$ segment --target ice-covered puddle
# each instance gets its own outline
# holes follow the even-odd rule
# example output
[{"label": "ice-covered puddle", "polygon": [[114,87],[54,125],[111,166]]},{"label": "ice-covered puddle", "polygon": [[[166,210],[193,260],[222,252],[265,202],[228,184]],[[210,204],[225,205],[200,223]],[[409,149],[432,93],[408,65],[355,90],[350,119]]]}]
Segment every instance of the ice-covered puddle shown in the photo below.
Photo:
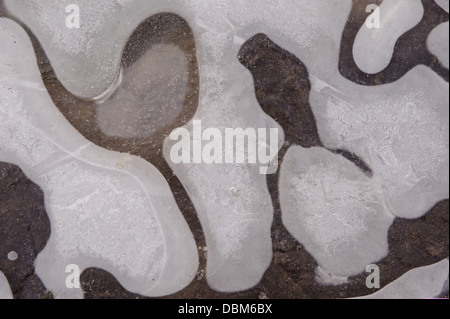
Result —
[{"label": "ice-covered puddle", "polygon": [[[124,101],[130,102],[145,91],[145,78],[133,83],[133,66],[120,72],[122,51],[130,35],[142,20],[161,12],[173,12],[185,18],[191,27],[197,45],[200,76],[200,101],[195,117],[183,127],[193,135],[194,121],[201,121],[203,126],[217,128],[222,133],[228,128],[279,129],[279,146],[285,139],[282,128],[258,104],[251,75],[239,62],[238,53],[245,41],[262,32],[302,61],[308,70],[314,93],[310,100],[323,144],[330,149],[348,150],[367,162],[374,174],[368,177],[349,161],[324,149],[305,149],[295,146],[287,153],[281,172],[280,188],[284,223],[300,244],[304,244],[319,263],[319,272],[348,276],[361,273],[366,263],[379,261],[387,252],[386,233],[395,216],[413,218],[423,215],[437,201],[448,196],[448,181],[448,113],[442,105],[448,104],[448,84],[427,68],[419,67],[391,86],[368,88],[352,84],[339,74],[338,67],[341,37],[352,5],[351,0],[312,0],[260,1],[256,5],[244,0],[183,1],[179,0],[151,1],[77,1],[83,13],[81,30],[65,28],[67,0],[19,1],[4,0],[5,4],[12,14],[28,26],[41,43],[59,79],[71,93],[86,98],[108,98],[98,106],[100,127],[109,135],[130,137],[147,136],[158,129],[154,121],[145,122],[145,114],[133,114],[134,102],[121,109]],[[44,143],[33,152],[14,155],[25,160],[43,159],[37,167],[47,197],[49,204],[65,211],[52,225],[56,230],[47,248],[38,261],[39,274],[50,288],[58,290],[44,266],[50,258],[70,259],[74,252],[69,241],[76,238],[80,254],[91,256],[82,266],[96,265],[113,273],[127,289],[147,295],[153,295],[143,287],[153,286],[138,276],[162,272],[160,282],[173,289],[164,291],[155,286],[154,294],[168,294],[188,283],[196,263],[191,234],[182,220],[165,182],[157,172],[140,161],[101,150],[88,143],[76,143],[75,132],[71,132],[69,152],[77,152],[77,159],[68,158],[52,144]],[[174,142],[167,138],[163,152],[165,158],[188,192],[201,221],[208,248],[207,280],[213,289],[226,292],[245,290],[259,284],[272,259],[271,227],[273,210],[265,176],[260,174],[259,165],[245,164],[175,164],[170,156]],[[132,246],[152,236],[152,245],[144,245],[145,256],[159,256],[170,240],[158,245],[167,231],[185,237],[187,263],[144,264],[144,259],[129,261],[137,247]],[[152,78],[159,69],[158,61],[173,60],[173,76],[181,78],[174,86],[183,94],[183,56],[173,48],[163,57],[163,47],[154,47],[143,58]],[[99,239],[94,246],[81,228],[67,231],[63,228],[75,218],[92,234],[103,224],[123,230],[112,250]],[[376,61],[376,67],[381,68],[391,56],[392,42],[409,29],[418,11],[413,9],[411,15],[402,15],[394,32],[378,39],[388,47]],[[141,172],[151,170],[151,180],[164,195],[160,208],[146,214],[137,212],[133,207],[150,207],[153,193],[141,194],[147,189],[155,190],[154,184],[136,186],[136,175],[142,184],[148,179]],[[171,112],[149,106],[147,110],[162,119],[159,124],[172,121],[178,108],[169,102]],[[61,116],[50,137],[62,140],[69,129]],[[105,215],[104,208],[123,209],[121,223]],[[46,130],[45,122],[39,122],[30,132]],[[130,202],[113,198],[116,193],[127,194]],[[84,208],[101,210],[98,216],[91,216]],[[178,225],[165,227],[169,214]],[[140,235],[124,240],[135,227]],[[84,182],[75,190],[70,189],[82,177]],[[65,176],[72,184],[63,184],[58,176]],[[25,83],[33,88],[40,81],[34,80]],[[150,101],[165,104],[167,97]],[[179,252],[181,243],[176,242],[172,248]],[[56,157],[46,163],[46,153]],[[78,197],[66,206],[67,197]],[[335,223],[343,227],[329,231]],[[135,87],[136,95],[126,96]],[[70,240],[54,240],[57,235]],[[349,258],[333,258],[340,253]],[[176,277],[172,266],[181,271]],[[360,60],[367,62],[367,51]],[[50,209],[52,218],[57,215]]]},{"label": "ice-covered puddle", "polygon": [[198,264],[197,249],[191,233],[178,208],[168,185],[156,168],[139,158],[104,150],[90,143],[74,130],[56,108],[47,93],[42,82],[31,43],[25,31],[16,23],[0,17],[0,40],[2,47],[0,54],[0,146],[0,160],[19,165],[29,178],[44,190],[46,198],[46,208],[50,218],[52,231],[50,240],[36,260],[36,271],[45,285],[57,297],[80,297],[82,293],[79,289],[66,289],[66,266],[74,264],[82,270],[91,267],[98,267],[110,271],[128,290],[148,296],[159,296],[174,293],[188,285],[195,275]]}]

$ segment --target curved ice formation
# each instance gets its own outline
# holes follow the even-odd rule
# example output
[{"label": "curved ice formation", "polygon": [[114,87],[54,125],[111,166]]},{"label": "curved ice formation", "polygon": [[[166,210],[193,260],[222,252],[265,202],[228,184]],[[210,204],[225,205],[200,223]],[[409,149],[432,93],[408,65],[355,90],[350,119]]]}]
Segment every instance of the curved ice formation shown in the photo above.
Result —
[{"label": "curved ice formation", "polygon": [[435,2],[447,12],[449,12],[449,0],[435,0]]},{"label": "curved ice formation", "polygon": [[[318,53],[326,52],[331,49],[329,42],[323,40],[321,35],[325,33],[335,42],[331,44],[333,51],[338,43],[343,29],[335,26],[344,25],[351,8],[351,0],[288,0],[281,2],[266,0],[259,1],[257,8],[253,3],[243,0],[211,0],[206,2],[202,0],[193,0],[188,2],[181,0],[157,0],[153,1],[141,0],[128,1],[98,0],[94,2],[87,0],[79,0],[81,29],[68,29],[65,24],[68,15],[64,9],[73,2],[69,0],[27,0],[21,1],[5,0],[4,4],[8,11],[28,26],[38,38],[52,64],[59,79],[66,88],[74,94],[84,97],[94,97],[102,94],[113,82],[119,70],[120,57],[127,39],[140,22],[152,15],[163,12],[172,12],[185,18],[192,27],[198,46],[201,65],[216,63],[222,55],[236,54],[234,49],[256,33],[263,32],[272,38],[279,40],[281,45],[292,52],[300,54],[301,61],[314,62],[324,72],[329,71],[330,60],[326,58],[317,60]],[[204,69],[203,75],[211,74]],[[301,52],[301,48],[308,48],[305,52]],[[214,56],[213,61],[207,56]]]},{"label": "curved ice formation", "polygon": [[66,266],[76,264],[81,271],[90,267],[102,268],[112,273],[128,290],[147,296],[159,296],[173,293],[187,286],[196,274],[198,263],[197,250],[192,234],[178,209],[170,189],[162,175],[150,164],[136,157],[107,151],[88,142],[70,125],[53,104],[42,82],[31,41],[20,26],[8,19],[0,18],[2,48],[0,55],[0,160],[19,165],[28,177],[44,190],[47,210],[50,218],[52,231],[50,240],[36,260],[36,272],[50,291],[58,298],[83,296],[80,289],[69,289],[66,285]]},{"label": "curved ice formation", "polygon": [[[8,10],[27,25],[36,35],[48,56],[58,77],[66,88],[73,93],[85,97],[101,95],[115,79],[118,69],[121,51],[129,35],[143,19],[161,12],[172,12],[186,19],[193,31],[197,47],[200,76],[200,102],[194,120],[201,120],[202,128],[217,128],[223,133],[225,128],[260,129],[279,128],[279,144],[284,140],[281,127],[263,112],[257,102],[251,74],[239,63],[237,56],[242,44],[257,33],[263,32],[300,58],[308,67],[312,76],[324,82],[338,74],[337,64],[342,32],[352,5],[352,0],[289,0],[277,2],[266,0],[259,1],[256,7],[254,3],[244,0],[214,0],[208,1],[158,0],[154,1],[138,0],[121,5],[113,1],[78,1],[81,11],[82,29],[68,29],[63,25],[66,15],[64,7],[71,2],[67,0],[37,1],[15,1],[6,0],[5,4]],[[250,288],[258,283],[271,261],[272,251],[270,233],[273,210],[265,176],[259,174],[260,165],[248,164],[173,164],[170,159],[170,150],[174,143],[167,140],[164,153],[165,158],[187,190],[194,204],[205,232],[208,249],[207,279],[212,288],[221,291],[236,291]],[[77,48],[72,50],[69,42],[73,36]],[[193,121],[185,127],[192,133]]]},{"label": "curved ice formation", "polygon": [[280,199],[283,222],[292,235],[305,247],[318,262],[322,272],[328,272],[334,276],[347,277],[363,272],[367,266],[384,258],[388,253],[388,231],[394,220],[394,216],[390,214],[384,204],[382,191],[380,185],[375,183],[352,163],[340,155],[336,155],[322,148],[314,148],[306,149],[299,146],[293,146],[286,153],[280,173]]},{"label": "curved ice formation", "polygon": [[13,293],[12,295],[11,289],[9,283],[7,279],[1,271],[0,272],[0,300],[13,299]]},{"label": "curved ice formation", "polygon": [[[378,28],[370,28],[364,23],[355,39],[353,50],[354,59],[358,67],[364,72],[370,74],[374,74],[382,71],[388,66],[392,58],[394,51],[395,45],[399,37],[419,23],[423,17],[424,9],[421,0],[384,0],[379,9],[380,24]],[[368,16],[368,21],[372,20],[374,16]]]},{"label": "curved ice formation", "polygon": [[388,208],[394,216],[406,218],[418,218],[431,209],[436,203],[449,197],[449,107],[449,84],[425,66],[418,66],[398,81],[392,84],[374,87],[367,87],[355,85],[346,81],[334,82],[335,90],[326,89],[312,92],[311,103],[317,122],[321,139],[325,146],[331,149],[345,149],[362,158],[373,170],[373,177],[381,183]]},{"label": "curved ice formation", "polygon": [[427,40],[427,46],[430,52],[436,56],[444,67],[448,69],[449,67],[449,22],[441,24],[434,29],[430,34]]},{"label": "curved ice formation", "polygon": [[436,298],[443,294],[448,287],[449,269],[449,259],[444,260],[431,266],[417,268],[412,270],[374,294],[357,298],[354,299],[419,299]]}]

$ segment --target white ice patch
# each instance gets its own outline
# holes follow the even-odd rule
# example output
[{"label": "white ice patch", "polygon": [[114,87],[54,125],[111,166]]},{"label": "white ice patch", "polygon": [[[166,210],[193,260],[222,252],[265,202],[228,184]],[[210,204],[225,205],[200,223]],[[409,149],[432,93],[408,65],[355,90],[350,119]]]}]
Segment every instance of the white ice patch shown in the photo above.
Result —
[{"label": "white ice patch", "polygon": [[394,218],[387,210],[384,205],[381,187],[352,163],[340,155],[336,155],[322,148],[305,149],[299,146],[293,146],[288,151],[284,159],[280,175],[280,199],[283,222],[288,230],[311,254],[318,262],[322,273],[328,273],[338,277],[348,277],[362,272],[368,265],[378,261],[388,255],[388,243],[387,239],[388,229],[392,225]]},{"label": "white ice patch", "polygon": [[438,297],[448,289],[449,267],[449,258],[436,264],[430,266],[413,269],[381,290],[371,295],[363,297],[355,298],[356,299],[421,299],[434,298]]},{"label": "white ice patch", "polygon": [[326,146],[332,149],[345,149],[362,158],[373,170],[375,179],[382,185],[386,202],[392,214],[405,218],[418,218],[427,212],[438,202],[449,197],[449,85],[432,71],[423,66],[418,66],[401,79],[393,84],[374,87],[357,86],[346,81],[333,82],[339,91],[326,89],[319,92],[312,92],[311,103],[317,122],[321,139]]},{"label": "white ice patch", "polygon": [[13,299],[13,295],[11,291],[11,289],[9,283],[7,279],[1,271],[0,272],[0,300],[6,300]]},{"label": "white ice patch", "polygon": [[[356,64],[362,71],[370,74],[374,74],[383,71],[389,64],[393,55],[395,45],[400,36],[418,24],[421,20],[424,13],[424,9],[421,0],[384,0],[379,8],[380,20],[380,28],[369,28],[365,23],[361,28],[355,39],[353,49],[353,53]],[[372,20],[372,17],[367,18]]]},{"label": "white ice patch", "polygon": [[[233,291],[246,290],[257,284],[270,264],[272,259],[271,230],[273,211],[270,195],[267,189],[266,176],[260,174],[260,164],[223,164],[174,164],[170,157],[171,148],[176,142],[168,139],[165,144],[164,155],[167,161],[185,187],[194,204],[204,231],[208,250],[207,279],[211,287],[220,291]],[[231,74],[227,75],[227,79],[237,79],[232,83],[227,83],[226,93],[217,97],[217,101],[211,101],[207,106],[202,104],[197,113],[195,119],[200,120],[203,128],[218,128],[224,136],[225,128],[279,128],[278,142],[280,146],[283,141],[282,129],[262,112],[255,98],[251,77],[236,61],[226,67]],[[184,127],[193,135],[193,126],[190,122]]]},{"label": "white ice patch", "polygon": [[50,291],[57,297],[82,297],[81,289],[67,289],[65,282],[68,275],[65,271],[68,264],[77,264],[81,270],[91,267],[101,268],[112,273],[127,290],[147,296],[160,296],[174,293],[188,285],[196,273],[198,262],[196,247],[193,237],[177,206],[169,187],[161,174],[149,163],[133,156],[106,151],[90,143],[79,134],[58,111],[45,91],[40,89],[43,85],[32,46],[27,34],[18,24],[1,17],[0,22],[2,48],[0,57],[0,160],[19,165],[28,177],[45,192],[46,208],[51,224],[51,236],[45,248],[38,256],[36,262],[36,272]]},{"label": "white ice patch", "polygon": [[449,67],[449,22],[445,22],[437,26],[430,34],[427,40],[427,46],[430,52],[436,56],[444,67],[448,69]]}]

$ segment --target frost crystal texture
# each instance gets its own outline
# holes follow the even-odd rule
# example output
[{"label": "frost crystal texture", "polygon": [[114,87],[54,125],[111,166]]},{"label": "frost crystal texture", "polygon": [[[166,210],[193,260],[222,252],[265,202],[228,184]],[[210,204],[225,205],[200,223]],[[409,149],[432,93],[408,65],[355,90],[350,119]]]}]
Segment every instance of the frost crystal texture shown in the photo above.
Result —
[{"label": "frost crystal texture", "polygon": [[370,87],[359,86],[343,81],[335,84],[336,90],[325,89],[311,94],[311,105],[315,114],[321,138],[326,147],[333,149],[345,149],[355,154],[364,160],[374,172],[373,176],[382,186],[386,203],[391,213],[397,217],[408,218],[417,218],[422,216],[438,202],[449,197],[449,91],[448,84],[432,71],[423,66],[418,66],[400,80],[389,85]]},{"label": "frost crystal texture", "polygon": [[13,299],[13,293],[12,295],[11,289],[9,283],[7,279],[1,271],[0,272],[0,300]]},{"label": "frost crystal texture", "polygon": [[[424,9],[421,0],[384,0],[379,9],[380,24],[378,29],[377,27],[369,28],[365,23],[361,28],[355,40],[353,51],[355,61],[357,65],[362,71],[370,74],[374,74],[383,71],[389,64],[393,55],[395,45],[399,37],[419,23],[423,17]],[[374,19],[372,16],[367,19]]]},{"label": "frost crystal texture", "polygon": [[437,298],[447,290],[448,290],[449,266],[449,258],[431,266],[417,268],[410,271],[398,279],[388,285],[381,290],[371,295],[358,298],[355,299],[418,299]]},{"label": "frost crystal texture", "polygon": [[[263,31],[273,38],[279,39],[281,44],[314,66],[313,72],[316,77],[325,80],[331,67],[335,65],[342,31],[351,8],[351,0],[290,0],[279,2],[267,0],[259,1],[256,10],[253,3],[242,0],[183,1],[179,0],[149,1],[139,0],[118,4],[111,0],[102,10],[94,12],[91,1],[83,0],[78,1],[82,15],[82,25],[94,23],[76,35],[80,50],[71,55],[68,47],[73,31],[59,25],[66,19],[64,8],[70,1],[49,1],[42,4],[38,1],[19,2],[6,0],[5,4],[8,10],[34,31],[48,56],[58,77],[67,89],[73,93],[85,97],[100,96],[115,79],[119,69],[120,54],[128,37],[141,20],[161,12],[172,12],[186,19],[193,31],[197,46],[200,71],[200,103],[194,119],[202,121],[203,127],[229,128],[279,128],[280,146],[284,138],[280,127],[262,111],[256,100],[251,74],[239,63],[237,56],[242,43],[257,33]],[[271,261],[272,251],[270,236],[273,209],[267,188],[265,176],[259,174],[258,165],[217,165],[195,164],[187,166],[172,164],[169,157],[171,144],[169,140],[165,147],[165,157],[187,190],[195,206],[204,229],[208,246],[208,264],[207,275],[208,283],[215,289],[222,291],[236,291],[250,288],[258,283]],[[52,34],[60,32],[61,36],[56,41]],[[192,132],[192,122],[185,126]],[[49,24],[47,30],[41,26]]]},{"label": "frost crystal texture", "polygon": [[50,291],[57,297],[82,297],[80,289],[67,289],[65,282],[67,276],[66,267],[71,264],[78,265],[81,271],[91,267],[97,267],[112,273],[127,290],[149,296],[160,296],[174,293],[188,285],[196,273],[198,262],[196,247],[193,237],[176,204],[170,189],[162,175],[150,164],[136,157],[107,151],[90,143],[74,130],[53,104],[45,89],[40,76],[31,42],[19,25],[7,19],[0,18],[2,50],[0,56],[0,160],[19,165],[28,177],[45,191],[46,209],[51,221],[51,238],[36,260],[36,272]]},{"label": "frost crystal texture", "polygon": [[388,251],[387,233],[394,219],[384,206],[381,187],[362,172],[352,163],[340,155],[335,155],[329,151],[321,148],[305,149],[299,146],[293,146],[288,151],[284,159],[280,175],[280,199],[283,222],[292,235],[309,251],[318,262],[321,269],[321,273],[328,272],[334,276],[344,277],[354,275],[364,271],[367,265],[378,261],[387,255]]}]

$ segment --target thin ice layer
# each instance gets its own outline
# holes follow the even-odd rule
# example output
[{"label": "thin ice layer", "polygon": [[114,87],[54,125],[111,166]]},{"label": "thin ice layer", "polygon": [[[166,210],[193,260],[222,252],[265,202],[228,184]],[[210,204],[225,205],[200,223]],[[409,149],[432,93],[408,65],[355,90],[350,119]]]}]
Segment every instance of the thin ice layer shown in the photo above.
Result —
[{"label": "thin ice layer", "polygon": [[36,260],[36,272],[49,290],[57,297],[83,297],[80,289],[69,289],[66,285],[66,266],[73,264],[79,266],[80,271],[92,267],[102,268],[112,273],[127,290],[149,296],[159,296],[174,293],[189,284],[197,270],[198,258],[193,237],[177,206],[164,177],[150,164],[133,156],[106,151],[90,143],[74,130],[53,104],[42,82],[31,43],[25,32],[19,25],[5,18],[0,18],[2,49],[0,53],[0,160],[19,165],[29,178],[43,189],[46,199],[46,209],[51,222],[51,238]]},{"label": "thin ice layer", "polygon": [[[370,74],[374,74],[382,71],[388,66],[392,58],[395,45],[400,36],[418,24],[421,20],[424,13],[424,9],[421,0],[384,0],[379,9],[379,27],[370,28],[365,23],[361,28],[355,39],[353,50],[354,59],[357,65],[362,71]],[[374,24],[378,13],[375,13],[368,17],[367,21]]]},{"label": "thin ice layer", "polygon": [[0,300],[14,299],[13,298],[13,293],[12,295],[11,289],[9,283],[7,279],[1,271],[0,272]]},{"label": "thin ice layer", "polygon": [[437,298],[448,289],[449,267],[449,259],[446,259],[438,263],[430,266],[417,268],[410,271],[398,279],[388,285],[381,290],[371,295],[357,298],[355,299],[418,299]]},{"label": "thin ice layer", "polygon": [[430,34],[427,40],[427,46],[430,52],[436,56],[444,67],[448,69],[449,67],[449,22],[445,22],[437,26]]},{"label": "thin ice layer", "polygon": [[[263,32],[300,58],[308,67],[312,76],[324,81],[338,73],[336,66],[342,32],[351,8],[351,0],[290,0],[279,2],[267,0],[259,1],[257,6],[253,3],[242,0],[183,1],[179,0],[135,1],[117,11],[106,9],[97,11],[93,18],[83,8],[92,2],[84,0],[79,2],[83,19],[88,22],[91,18],[101,24],[89,43],[94,47],[94,53],[84,49],[72,57],[59,62],[65,45],[56,41],[52,44],[51,33],[38,27],[44,22],[31,8],[30,3],[10,1],[5,1],[7,8],[31,28],[42,44],[60,80],[71,92],[84,96],[100,95],[105,90],[103,85],[112,83],[118,70],[119,56],[127,38],[122,32],[116,32],[116,24],[129,33],[145,18],[160,12],[173,12],[185,18],[191,27],[196,41],[200,71],[200,103],[194,119],[201,120],[204,128],[219,128],[223,134],[225,128],[278,128],[280,146],[283,139],[282,129],[274,121],[264,114],[257,103],[251,76],[245,68],[239,64],[237,56],[242,44],[256,33]],[[197,164],[187,165],[173,164],[170,158],[170,150],[174,143],[168,141],[165,148],[165,157],[189,193],[201,220],[208,246],[208,259],[207,280],[213,288],[222,291],[245,290],[257,284],[270,263],[272,251],[270,240],[270,230],[272,215],[272,207],[264,176],[260,174],[261,164],[233,164],[219,165]],[[59,9],[53,12],[54,3],[50,1],[42,5],[37,12],[52,11],[56,19],[48,19],[49,23],[65,19],[65,13]],[[221,201],[213,200],[212,189],[220,193]],[[72,31],[57,27],[59,32],[70,35]],[[113,21],[115,27],[109,27],[104,21]],[[106,55],[115,59],[94,59]],[[237,239],[226,237],[234,231]],[[192,133],[192,122],[185,126]],[[136,21],[135,26],[128,21]]]},{"label": "thin ice layer", "polygon": [[[321,37],[324,33],[329,35],[331,39],[339,41],[342,30],[339,26],[346,22],[351,6],[351,0],[289,0],[278,2],[262,0],[256,4],[243,0],[211,0],[206,2],[202,0],[194,0],[187,2],[183,0],[159,0],[153,1],[141,0],[127,1],[99,0],[94,2],[87,0],[80,0],[76,3],[80,9],[81,29],[70,29],[66,27],[66,20],[69,15],[65,9],[73,1],[67,0],[50,0],[46,1],[32,0],[17,1],[5,0],[5,6],[11,13],[25,23],[38,38],[51,62],[59,79],[68,90],[77,95],[84,97],[100,96],[113,82],[118,72],[121,53],[128,38],[140,22],[152,15],[162,12],[173,12],[185,18],[193,29],[199,52],[200,65],[217,68],[222,56],[236,55],[239,47],[244,41],[259,32],[263,32],[272,38],[282,40],[280,44],[292,52],[299,53],[300,48],[309,48],[302,53],[315,62],[318,54],[334,48],[336,44],[325,41]],[[329,71],[328,65],[331,61],[324,57],[317,65],[324,71]],[[203,75],[208,75],[208,70],[202,70]]]},{"label": "thin ice layer", "polygon": [[345,277],[355,275],[363,271],[368,265],[378,261],[388,255],[388,229],[392,225],[394,218],[387,210],[384,204],[380,185],[367,176],[352,163],[340,155],[336,155],[322,148],[315,148],[305,149],[299,146],[293,146],[288,151],[284,159],[280,175],[280,199],[283,223],[291,234],[306,248],[317,261],[323,273],[328,272],[334,276]]},{"label": "thin ice layer", "polygon": [[375,87],[358,86],[346,81],[334,82],[334,89],[325,88],[314,92],[311,96],[311,105],[315,114],[321,139],[326,146],[332,149],[345,149],[355,154],[364,160],[374,172],[373,178],[379,180],[383,188],[385,200],[392,214],[405,218],[418,218],[431,209],[436,203],[449,197],[449,89],[448,84],[432,71],[423,66],[418,66],[401,79],[393,84]]}]

